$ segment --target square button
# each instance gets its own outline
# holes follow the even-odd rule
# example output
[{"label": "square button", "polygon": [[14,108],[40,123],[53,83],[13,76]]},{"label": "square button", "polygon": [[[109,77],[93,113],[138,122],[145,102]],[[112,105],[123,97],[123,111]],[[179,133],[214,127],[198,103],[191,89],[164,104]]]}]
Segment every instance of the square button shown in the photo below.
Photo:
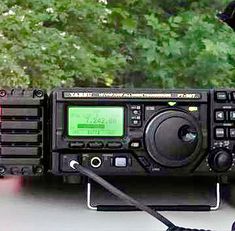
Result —
[{"label": "square button", "polygon": [[125,157],[116,157],[114,160],[114,166],[117,167],[127,167],[127,158]]},{"label": "square button", "polygon": [[133,120],[131,120],[131,126],[134,127],[140,127],[142,124],[141,120],[135,119]]},{"label": "square button", "polygon": [[216,100],[219,102],[225,102],[228,98],[227,92],[225,91],[217,91],[215,94]]},{"label": "square button", "polygon": [[229,131],[229,136],[231,139],[235,139],[235,128],[230,128]]},{"label": "square button", "polygon": [[215,114],[215,119],[217,122],[221,122],[225,121],[225,112],[223,111],[216,111]]},{"label": "square button", "polygon": [[232,100],[235,101],[235,92],[232,92],[231,95]]},{"label": "square button", "polygon": [[137,149],[141,147],[141,142],[139,141],[132,141],[130,144],[130,148]]},{"label": "square button", "polygon": [[226,137],[226,135],[225,128],[215,128],[215,138],[218,139],[222,139]]},{"label": "square button", "polygon": [[230,111],[229,114],[229,120],[231,121],[235,121],[235,111]]}]

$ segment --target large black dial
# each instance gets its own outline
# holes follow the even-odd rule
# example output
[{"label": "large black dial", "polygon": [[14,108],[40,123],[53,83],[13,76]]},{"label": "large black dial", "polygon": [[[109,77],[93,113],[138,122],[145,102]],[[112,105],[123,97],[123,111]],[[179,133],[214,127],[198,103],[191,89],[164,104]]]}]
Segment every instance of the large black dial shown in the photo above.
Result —
[{"label": "large black dial", "polygon": [[197,122],[195,118],[189,113],[184,111],[178,110],[169,109],[160,113],[153,117],[147,125],[145,132],[145,144],[148,154],[158,163],[164,166],[169,167],[181,167],[190,164],[200,154],[202,143],[202,133],[200,127]]}]

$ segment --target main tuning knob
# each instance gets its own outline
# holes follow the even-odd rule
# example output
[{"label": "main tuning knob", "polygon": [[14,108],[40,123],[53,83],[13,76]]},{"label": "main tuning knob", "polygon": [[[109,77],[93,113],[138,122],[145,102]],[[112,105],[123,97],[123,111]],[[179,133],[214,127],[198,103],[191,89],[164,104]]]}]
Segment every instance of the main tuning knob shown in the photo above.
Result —
[{"label": "main tuning knob", "polygon": [[212,169],[217,172],[225,172],[231,168],[233,161],[232,155],[231,154],[228,150],[222,149],[216,149],[212,151],[209,157],[209,164]]},{"label": "main tuning knob", "polygon": [[153,117],[149,122],[146,127],[145,132],[145,145],[149,155],[152,159],[158,163],[163,166],[175,168],[183,167],[190,164],[195,162],[196,158],[200,157],[204,153],[203,150],[202,143],[203,137],[202,132],[197,120],[193,116],[187,112],[179,110],[174,109],[170,109],[161,112]]}]

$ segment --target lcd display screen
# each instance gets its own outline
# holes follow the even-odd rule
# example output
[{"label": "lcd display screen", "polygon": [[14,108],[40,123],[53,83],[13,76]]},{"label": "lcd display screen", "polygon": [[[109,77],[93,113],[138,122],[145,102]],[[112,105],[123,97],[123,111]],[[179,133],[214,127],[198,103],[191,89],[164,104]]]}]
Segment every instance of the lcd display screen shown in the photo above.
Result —
[{"label": "lcd display screen", "polygon": [[76,137],[122,137],[124,133],[124,107],[106,106],[69,106],[68,109],[68,135]]}]

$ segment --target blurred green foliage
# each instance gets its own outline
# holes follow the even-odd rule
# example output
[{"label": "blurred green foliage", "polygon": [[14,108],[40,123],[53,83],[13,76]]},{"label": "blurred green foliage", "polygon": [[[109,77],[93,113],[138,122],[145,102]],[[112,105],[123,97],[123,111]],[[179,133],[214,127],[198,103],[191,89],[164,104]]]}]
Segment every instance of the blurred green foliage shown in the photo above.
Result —
[{"label": "blurred green foliage", "polygon": [[0,76],[1,86],[20,87],[40,87],[48,89],[58,86],[118,86],[139,87],[184,88],[191,87],[198,88],[221,87],[230,87],[235,85],[235,34],[230,28],[218,21],[215,17],[216,11],[224,8],[228,0],[168,0],[160,1],[138,0],[20,0],[1,0],[0,5]]}]

